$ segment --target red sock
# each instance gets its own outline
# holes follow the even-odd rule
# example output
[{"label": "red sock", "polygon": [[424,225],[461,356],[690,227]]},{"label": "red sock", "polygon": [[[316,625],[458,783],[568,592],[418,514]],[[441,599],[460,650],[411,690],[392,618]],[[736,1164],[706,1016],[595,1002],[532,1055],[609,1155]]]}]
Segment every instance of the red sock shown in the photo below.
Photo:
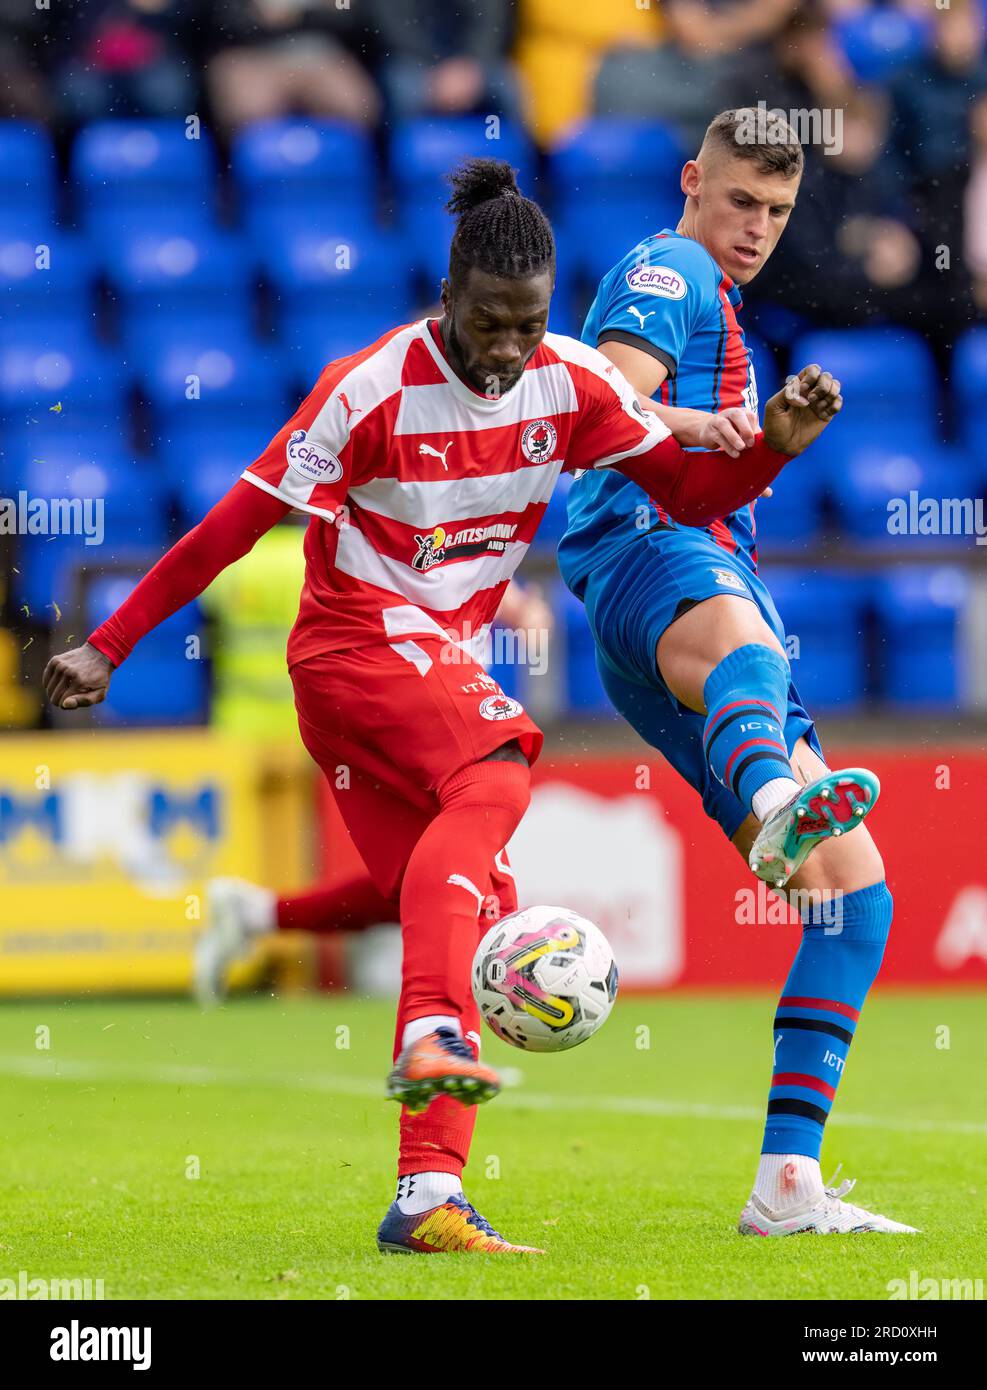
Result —
[{"label": "red sock", "polygon": [[277,903],[277,928],[283,930],[294,930],[317,934],[324,934],[339,931],[360,931],[382,922],[397,922],[399,915],[398,905],[383,896],[368,877],[359,876],[331,888],[319,887],[291,897],[280,898]]},{"label": "red sock", "polygon": [[[458,1014],[467,1043],[478,1053],[481,1022],[470,987],[470,968],[478,941],[502,912],[517,910],[513,880],[494,868],[494,859],[512,835],[527,806],[530,794],[528,766],[507,762],[487,762],[473,765],[451,778],[440,790],[440,810],[413,851],[403,882],[401,900],[404,949],[403,988],[398,1012],[395,1057],[400,1049],[404,1026],[411,1019],[429,1014]],[[401,1111],[399,1175],[420,1171],[443,1171],[460,1175],[467,1160],[477,1109],[446,1097],[437,1097],[422,1115]],[[478,890],[475,894],[457,881],[465,878]]]},{"label": "red sock", "polygon": [[496,761],[476,763],[451,777],[439,790],[440,808],[411,853],[403,880],[400,900],[404,955],[399,1027],[417,1017],[434,1014],[462,1015],[470,996],[470,971],[482,912],[488,911],[492,902],[491,879],[495,856],[503,849],[519,823],[530,798],[530,772],[525,763]]}]

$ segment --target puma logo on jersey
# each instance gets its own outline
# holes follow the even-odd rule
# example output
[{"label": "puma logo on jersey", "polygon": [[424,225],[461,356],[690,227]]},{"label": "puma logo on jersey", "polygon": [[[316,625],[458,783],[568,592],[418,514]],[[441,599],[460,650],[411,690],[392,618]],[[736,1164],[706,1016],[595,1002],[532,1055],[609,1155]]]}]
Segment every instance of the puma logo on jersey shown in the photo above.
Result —
[{"label": "puma logo on jersey", "polygon": [[632,305],[628,307],[628,312],[636,318],[643,330],[646,318],[653,316],[656,311],[650,311],[646,314],[642,314],[636,306]]},{"label": "puma logo on jersey", "polygon": [[448,465],[446,461],[446,454],[451,447],[454,441],[449,441],[441,452],[436,449],[428,443],[420,443],[418,451],[420,455],[433,457],[439,460],[444,468],[448,471]]},{"label": "puma logo on jersey", "polygon": [[347,426],[352,416],[358,413],[362,413],[362,408],[357,408],[351,407],[345,394],[340,392],[338,398],[343,407],[346,411]]}]

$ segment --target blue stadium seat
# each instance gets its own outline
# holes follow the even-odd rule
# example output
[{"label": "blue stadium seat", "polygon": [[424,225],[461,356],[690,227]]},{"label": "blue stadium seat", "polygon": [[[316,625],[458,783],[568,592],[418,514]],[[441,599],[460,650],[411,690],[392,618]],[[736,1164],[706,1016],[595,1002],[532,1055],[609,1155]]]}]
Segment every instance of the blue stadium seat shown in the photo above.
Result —
[{"label": "blue stadium seat", "polygon": [[[80,573],[98,573],[109,565],[132,561],[147,569],[167,547],[169,529],[164,484],[149,464],[103,448],[95,456],[87,446],[89,440],[72,440],[46,449],[45,456],[23,461],[18,470],[20,483],[33,498],[78,500],[80,521],[90,519],[89,539],[79,528],[66,535],[19,537],[16,589],[17,603],[26,603],[33,614],[53,616],[52,603],[69,609],[77,596]],[[81,510],[86,498],[103,505],[99,509]]]},{"label": "blue stadium seat", "polygon": [[527,194],[533,194],[534,155],[524,131],[505,122],[499,122],[497,139],[487,139],[488,118],[467,116],[445,118],[428,116],[401,123],[395,129],[390,145],[389,164],[397,192],[399,223],[416,262],[437,295],[439,283],[446,272],[453,221],[443,208],[451,192],[445,178],[466,156],[503,159],[519,170],[520,185]]},{"label": "blue stadium seat", "polygon": [[260,246],[283,227],[316,228],[326,225],[345,226],[353,231],[371,227],[375,221],[377,198],[375,153],[369,135],[361,128],[342,122],[289,118],[260,121],[246,127],[235,140],[232,153],[232,166],[246,225]]},{"label": "blue stadium seat", "polygon": [[675,133],[661,123],[604,117],[590,120],[566,136],[553,150],[549,159],[560,259],[565,256],[594,284],[642,239],[678,222],[683,202],[678,179],[686,155]]},{"label": "blue stadium seat", "polygon": [[44,417],[25,416],[6,427],[3,432],[1,469],[8,486],[24,487],[26,474],[32,465],[53,458],[61,460],[67,469],[74,461],[95,462],[104,457],[115,459],[130,452],[132,447],[128,421],[101,416],[88,416],[82,419],[70,412],[46,413]]},{"label": "blue stadium seat", "polygon": [[6,120],[0,122],[0,207],[8,227],[21,229],[28,235],[52,225],[55,218],[55,189],[56,167],[54,150],[50,136],[42,127],[28,123]]},{"label": "blue stadium seat", "polygon": [[905,707],[951,706],[963,698],[966,675],[961,629],[964,610],[970,598],[971,577],[959,568],[916,566],[900,566],[882,578],[877,595],[878,611],[882,633],[882,696],[890,703]]},{"label": "blue stadium seat", "polygon": [[763,576],[785,626],[786,642],[794,682],[811,715],[815,709],[837,708],[848,710],[863,704],[866,692],[865,602],[870,583],[861,577],[826,571],[804,571],[769,568]]},{"label": "blue stadium seat", "polygon": [[848,536],[875,543],[885,541],[900,546],[928,544],[930,536],[936,537],[936,543],[970,544],[969,536],[938,536],[934,529],[920,530],[913,534],[899,530],[902,516],[910,527],[916,511],[910,504],[910,493],[916,493],[916,504],[925,499],[969,499],[971,508],[981,475],[973,459],[959,451],[932,445],[907,446],[855,445],[847,450],[842,467],[834,472],[829,483],[840,515],[841,531]]},{"label": "blue stadium seat", "polygon": [[920,58],[930,42],[934,28],[931,16],[919,15],[890,5],[858,10],[833,20],[833,35],[843,49],[856,75],[861,81],[879,83],[887,80],[899,68]]},{"label": "blue stadium seat", "polygon": [[987,405],[987,327],[969,329],[957,342],[952,361],[950,377],[952,391],[956,407],[957,431],[960,438],[969,448],[979,450],[982,446],[982,418]]},{"label": "blue stadium seat", "polygon": [[161,349],[140,362],[138,369],[141,388],[152,406],[157,441],[170,440],[173,447],[178,447],[181,440],[205,429],[252,429],[270,439],[288,417],[284,372],[281,365],[271,354],[235,336],[199,332],[193,324],[184,338],[171,338]]},{"label": "blue stadium seat", "polygon": [[80,221],[109,266],[124,239],[144,229],[181,233],[213,224],[216,160],[210,136],[202,130],[198,139],[188,139],[184,121],[167,119],[115,120],[97,122],[82,129],[76,138],[71,161]]},{"label": "blue stadium seat", "polygon": [[870,327],[844,330],[819,330],[801,336],[793,343],[789,370],[794,371],[815,362],[841,381],[845,405],[835,428],[827,431],[823,438],[830,447],[846,447],[852,437],[855,443],[865,430],[881,434],[886,442],[933,442],[938,436],[938,377],[930,350],[919,334],[904,327]]},{"label": "blue stadium seat", "polygon": [[555,619],[555,630],[552,636],[552,652],[557,653],[560,640],[563,645],[565,656],[565,668],[563,688],[563,714],[572,717],[584,717],[597,714],[616,716],[603,688],[596,665],[595,643],[587,621],[584,605],[560,583],[550,592]]},{"label": "blue stadium seat", "polygon": [[[775,303],[757,301],[744,311],[745,323],[750,323],[767,341],[779,345],[788,345],[801,334],[808,331],[811,326],[810,320],[786,305]],[[745,336],[749,336],[748,332],[745,328]]]},{"label": "blue stadium seat", "polygon": [[758,392],[759,407],[762,414],[765,402],[784,384],[784,374],[774,352],[767,342],[755,332],[745,330],[744,337],[745,343],[752,356]]},{"label": "blue stadium seat", "polygon": [[[189,636],[201,637],[204,621],[198,603],[192,603],[173,614],[143,639],[124,665],[114,674],[106,701],[92,711],[97,724],[135,726],[202,723],[208,716],[208,672],[202,656],[189,658]],[[94,630],[125,600],[144,571],[140,570],[100,576],[89,585],[86,604],[86,631]]]},{"label": "blue stadium seat", "polygon": [[198,430],[184,435],[177,442],[166,440],[158,451],[159,465],[169,488],[177,499],[182,529],[186,530],[196,523],[233,486],[244,470],[262,451],[284,421],[273,418],[263,431],[231,425],[215,429]]},{"label": "blue stadium seat", "polygon": [[773,497],[758,499],[755,505],[756,543],[761,557],[806,546],[819,539],[822,533],[822,511],[826,477],[808,461],[795,460],[787,466],[771,485]]},{"label": "blue stadium seat", "polygon": [[159,233],[150,229],[127,241],[108,269],[108,278],[119,300],[122,334],[129,353],[137,359],[176,337],[183,338],[194,332],[193,319],[201,332],[248,339],[252,329],[252,262],[245,245],[237,238],[221,232],[193,230],[186,234]]},{"label": "blue stadium seat", "polygon": [[548,328],[551,332],[577,338],[581,336],[583,322],[585,317],[575,268],[570,263],[568,258],[563,259],[557,250],[556,279],[551,305]]},{"label": "blue stadium seat", "polygon": [[325,365],[349,355],[373,343],[399,321],[395,317],[382,312],[371,315],[339,315],[331,321],[316,315],[299,318],[280,334],[285,362],[293,388],[305,394],[311,390]]},{"label": "blue stadium seat", "polygon": [[120,362],[114,354],[73,337],[70,341],[53,340],[44,336],[30,337],[26,334],[17,344],[0,345],[0,415],[8,425],[22,426],[29,420],[45,420],[48,414],[71,410],[74,425],[93,427],[100,421],[122,421],[126,411],[125,380]]},{"label": "blue stadium seat", "polygon": [[416,318],[407,250],[399,238],[369,230],[357,235],[308,231],[286,236],[271,247],[265,259],[265,271],[278,297],[279,338],[299,374],[311,382],[324,363],[370,344],[395,325]]},{"label": "blue stadium seat", "polygon": [[25,338],[37,340],[47,337],[56,342],[71,341],[79,345],[91,340],[93,331],[95,263],[85,243],[74,235],[57,232],[41,238],[48,249],[48,266],[38,265],[38,241],[33,237],[0,237],[0,343],[13,346]]}]

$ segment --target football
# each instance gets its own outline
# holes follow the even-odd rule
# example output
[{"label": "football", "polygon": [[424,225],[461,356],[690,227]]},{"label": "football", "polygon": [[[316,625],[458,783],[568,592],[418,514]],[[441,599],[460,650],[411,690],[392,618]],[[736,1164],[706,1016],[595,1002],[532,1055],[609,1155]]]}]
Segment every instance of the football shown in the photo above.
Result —
[{"label": "football", "polygon": [[611,947],[602,932],[591,922],[565,907],[535,906],[503,918],[482,938],[474,958],[472,976],[474,995],[483,1018],[500,1039],[532,1053],[567,1050],[587,1040],[603,1024],[610,1012],[618,989],[618,974]]}]

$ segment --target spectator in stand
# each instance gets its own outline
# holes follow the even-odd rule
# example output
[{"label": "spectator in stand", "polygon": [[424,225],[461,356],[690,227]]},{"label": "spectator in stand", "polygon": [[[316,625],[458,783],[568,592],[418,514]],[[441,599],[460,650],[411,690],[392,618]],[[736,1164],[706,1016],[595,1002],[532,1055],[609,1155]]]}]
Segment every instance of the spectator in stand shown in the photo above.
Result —
[{"label": "spectator in stand", "polygon": [[114,116],[181,116],[195,110],[198,91],[198,62],[190,56],[201,11],[199,0],[89,0],[85,3],[52,10],[52,86],[56,114],[71,125]]},{"label": "spectator in stand", "polygon": [[40,69],[45,43],[49,35],[50,17],[46,12],[19,0],[0,0],[0,71],[3,75],[3,89],[0,98],[0,119],[45,120],[51,115],[50,99],[43,74]]},{"label": "spectator in stand", "polygon": [[399,120],[430,113],[449,115],[492,112],[510,120],[520,120],[519,82],[509,55],[514,39],[513,0],[415,0],[414,4],[383,0],[369,0],[370,25],[375,29],[381,53],[379,74],[391,118]]},{"label": "spectator in stand", "polygon": [[211,9],[213,55],[207,70],[209,94],[217,123],[229,134],[247,122],[298,112],[318,117],[336,117],[364,125],[376,126],[381,114],[380,94],[362,59],[367,27],[359,14],[362,4],[339,8],[335,0],[220,0]]},{"label": "spectator in stand", "polygon": [[[666,27],[666,41],[660,46],[647,49],[615,48],[602,63],[595,85],[595,110],[600,114],[649,117],[673,125],[688,148],[700,146],[712,112],[731,104],[724,96],[740,67],[767,60],[775,34],[784,29],[799,8],[799,0],[665,0],[661,7]],[[747,95],[738,105],[747,105],[763,93]]]},{"label": "spectator in stand", "polygon": [[884,317],[908,317],[915,302],[896,293],[912,287],[919,270],[920,248],[906,218],[906,199],[884,156],[887,125],[887,103],[878,93],[858,93],[844,110],[842,148],[837,154],[811,148],[807,151],[806,170],[799,196],[801,215],[792,221],[785,251],[760,294],[827,322],[862,323]]},{"label": "spectator in stand", "polygon": [[[750,298],[752,303],[779,303],[818,323],[863,324],[885,320],[907,324],[925,335],[943,364],[958,324],[968,321],[972,303],[962,275],[943,276],[938,270],[912,195],[907,169],[889,146],[891,103],[884,91],[859,89],[821,11],[807,9],[794,17],[774,43],[778,76],[769,84],[769,104],[789,110],[839,109],[843,112],[842,149],[829,151],[809,145],[799,198],[800,210]],[[953,215],[948,243],[957,249],[959,215]]]},{"label": "spectator in stand", "polygon": [[976,310],[982,315],[987,314],[987,102],[982,97],[974,106],[971,119],[974,146],[972,175],[964,196],[964,232],[966,252],[966,265],[973,279],[973,297]]},{"label": "spectator in stand", "polygon": [[619,4],[598,0],[521,0],[516,58],[524,78],[529,130],[543,147],[552,144],[567,128],[590,115],[594,79],[607,52],[613,48],[654,50],[664,31],[659,0],[640,5],[633,3]]},{"label": "spectator in stand", "polygon": [[[983,189],[983,147],[977,134],[987,120],[987,63],[984,56],[985,31],[983,14],[977,0],[952,0],[948,9],[932,11],[936,25],[933,43],[921,60],[896,73],[889,87],[893,103],[892,150],[902,182],[908,188],[915,223],[923,248],[923,264],[929,295],[943,298],[940,314],[947,334],[950,314],[955,332],[970,319],[970,289],[963,270],[965,262],[975,271],[979,303],[984,307],[983,254],[974,250],[983,240],[986,211],[982,196],[966,199],[967,218],[963,218],[966,189]],[[950,249],[950,265],[948,273],[935,267],[938,247]],[[977,173],[971,186],[971,161],[978,145]]]}]

